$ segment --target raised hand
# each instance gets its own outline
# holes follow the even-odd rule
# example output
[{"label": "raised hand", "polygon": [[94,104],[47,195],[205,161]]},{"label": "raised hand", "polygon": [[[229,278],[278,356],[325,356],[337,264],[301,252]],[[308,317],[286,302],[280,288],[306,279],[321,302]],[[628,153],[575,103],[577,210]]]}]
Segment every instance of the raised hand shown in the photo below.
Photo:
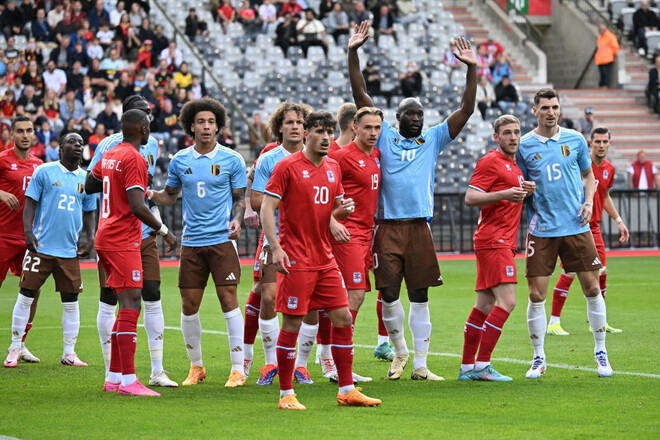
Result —
[{"label": "raised hand", "polygon": [[478,64],[477,63],[476,55],[471,46],[471,43],[463,37],[457,37],[456,40],[456,44],[458,51],[454,53],[455,57],[465,64],[469,66]]},{"label": "raised hand", "polygon": [[368,20],[363,20],[359,25],[355,25],[355,31],[348,41],[348,50],[356,50],[360,47],[366,42],[369,37],[369,33],[370,23]]}]

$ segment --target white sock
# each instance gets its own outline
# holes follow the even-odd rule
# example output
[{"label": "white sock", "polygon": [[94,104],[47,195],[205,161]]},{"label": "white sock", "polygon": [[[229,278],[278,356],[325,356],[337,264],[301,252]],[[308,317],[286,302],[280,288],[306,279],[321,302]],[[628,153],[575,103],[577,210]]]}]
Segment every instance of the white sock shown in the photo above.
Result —
[{"label": "white sock", "polygon": [[322,359],[333,359],[331,348],[331,345],[323,344],[318,344],[319,354],[319,358]]},{"label": "white sock", "polygon": [[122,374],[119,372],[106,372],[107,381],[115,384],[123,382],[122,381]]},{"label": "white sock", "polygon": [[127,386],[133,383],[137,380],[137,378],[136,374],[129,374],[125,375],[122,375],[121,381],[121,385],[123,386]]},{"label": "white sock", "polygon": [[466,372],[473,369],[475,366],[475,364],[461,364],[461,370],[462,372]]},{"label": "white sock", "polygon": [[587,304],[587,309],[588,319],[591,326],[595,342],[595,352],[606,351],[605,345],[606,335],[606,304],[601,294],[594,297],[585,297]]},{"label": "white sock", "polygon": [[294,394],[294,390],[293,389],[290,389],[286,390],[280,390],[280,398],[282,398],[289,395]]},{"label": "white sock", "polygon": [[223,314],[226,321],[229,342],[231,365],[231,371],[236,370],[245,376],[244,365],[243,336],[244,334],[244,320],[240,308],[237,308]]},{"label": "white sock", "polygon": [[164,323],[164,319],[161,302],[160,300],[157,301],[144,301],[144,324],[147,335],[151,361],[152,375],[163,371],[163,365]]},{"label": "white sock", "polygon": [[97,325],[105,366],[106,377],[108,376],[111,353],[111,337],[112,329],[115,319],[115,312],[116,306],[107,304],[99,300],[99,307],[97,315]]},{"label": "white sock", "polygon": [[388,332],[395,354],[407,355],[409,353],[404,336],[403,322],[404,324],[405,313],[399,299],[398,299],[391,303],[383,302],[383,322]]},{"label": "white sock", "polygon": [[474,367],[476,371],[479,371],[484,369],[490,365],[490,362],[476,361]]},{"label": "white sock", "polygon": [[534,303],[530,300],[528,305],[527,314],[528,331],[530,336],[530,340],[534,350],[534,356],[540,356],[545,358],[544,347],[544,342],[545,334],[547,329],[546,322],[545,301]]},{"label": "white sock", "polygon": [[181,318],[181,328],[185,344],[191,364],[196,366],[203,367],[201,345],[201,323],[199,317],[199,312],[192,315],[184,315],[182,311]]},{"label": "white sock", "polygon": [[553,315],[552,314],[548,324],[550,326],[555,324],[560,323],[560,317],[558,317]]},{"label": "white sock", "polygon": [[302,367],[307,368],[307,363],[312,351],[315,341],[318,328],[318,324],[310,325],[303,322],[301,325],[297,342],[298,346],[298,351],[295,364],[295,368]]},{"label": "white sock", "polygon": [[412,334],[414,351],[413,366],[415,370],[427,366],[427,362],[428,351],[432,326],[430,322],[430,315],[428,306],[428,302],[418,303],[420,302],[411,302],[409,312],[408,323]]},{"label": "white sock", "polygon": [[356,387],[352,384],[350,385],[339,387],[339,393],[344,395],[348,393],[353,389]]},{"label": "white sock", "polygon": [[63,356],[70,354],[75,352],[75,344],[78,337],[80,324],[79,305],[78,301],[66,302],[62,303],[62,316],[63,338]]},{"label": "white sock", "polygon": [[277,361],[276,346],[279,333],[279,322],[277,317],[270,319],[265,319],[259,318],[259,329],[261,336],[265,359],[265,364],[277,365]]},{"label": "white sock", "polygon": [[29,319],[30,309],[34,299],[26,296],[19,293],[13,310],[12,319],[12,337],[11,348],[21,348],[21,341],[25,331],[25,329]]},{"label": "white sock", "polygon": [[385,335],[378,335],[378,345],[380,345],[384,343],[389,342],[389,336]]},{"label": "white sock", "polygon": [[244,343],[244,359],[248,361],[249,361],[253,360],[254,354],[253,355],[254,348],[254,344],[248,344]]}]

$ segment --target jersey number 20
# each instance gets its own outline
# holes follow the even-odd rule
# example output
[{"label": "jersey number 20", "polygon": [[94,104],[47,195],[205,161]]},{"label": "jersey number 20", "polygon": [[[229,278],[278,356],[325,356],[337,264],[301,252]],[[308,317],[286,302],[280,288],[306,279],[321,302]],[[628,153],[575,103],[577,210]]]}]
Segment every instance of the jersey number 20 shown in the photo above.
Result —
[{"label": "jersey number 20", "polygon": [[314,203],[317,204],[327,204],[329,200],[329,192],[328,188],[324,186],[318,187],[319,186],[314,186],[315,194],[314,199]]}]

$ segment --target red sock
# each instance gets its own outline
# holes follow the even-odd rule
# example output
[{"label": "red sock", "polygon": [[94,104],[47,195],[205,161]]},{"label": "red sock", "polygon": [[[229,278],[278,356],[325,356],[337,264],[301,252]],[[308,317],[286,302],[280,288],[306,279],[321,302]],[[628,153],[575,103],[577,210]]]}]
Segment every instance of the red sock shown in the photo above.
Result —
[{"label": "red sock", "polygon": [[551,312],[552,316],[560,317],[563,307],[567,298],[568,292],[573,281],[571,277],[566,276],[565,274],[561,274],[557,283],[554,289],[553,296],[552,307]]},{"label": "red sock", "polygon": [[382,297],[380,291],[378,293],[376,309],[377,313],[378,321],[378,335],[383,336],[389,336],[386,328],[383,322],[382,317]]},{"label": "red sock", "polygon": [[118,349],[120,353],[121,371],[123,375],[135,374],[134,357],[136,348],[137,336],[137,321],[140,314],[140,310],[126,309],[120,309],[117,318],[117,327],[116,336]]},{"label": "red sock", "polygon": [[330,318],[325,310],[319,310],[319,320],[318,318],[319,325],[317,335],[317,344],[326,345],[330,345],[332,340],[331,337],[331,327],[332,329]]},{"label": "red sock", "polygon": [[27,335],[29,331],[32,327],[33,325],[32,323],[28,323],[26,326],[24,335],[23,336],[21,342],[24,343],[26,339]]},{"label": "red sock", "polygon": [[488,315],[474,307],[471,312],[464,328],[464,343],[462,360],[462,364],[474,364],[475,357],[483,334],[483,325]]},{"label": "red sock", "polygon": [[353,357],[353,349],[352,332],[350,327],[341,327],[343,328],[332,327],[332,344],[331,348],[333,357],[337,370],[339,387],[352,385],[353,383],[352,371]]},{"label": "red sock", "polygon": [[[599,280],[600,284],[601,294],[605,299],[606,295],[606,283],[607,275],[606,273],[599,275]],[[31,326],[31,324],[28,324],[28,326]]]},{"label": "red sock", "polygon": [[254,344],[257,332],[259,328],[259,318],[261,295],[255,294],[255,292],[251,291],[245,307],[244,332],[244,344]]},{"label": "red sock", "polygon": [[111,334],[111,356],[109,368],[109,372],[118,373],[122,373],[121,364],[121,357],[117,342],[117,324],[118,320],[117,317],[114,323]]},{"label": "red sock", "polygon": [[277,340],[276,351],[278,366],[278,371],[280,387],[280,390],[289,390],[293,389],[293,374],[295,365],[296,353],[296,344],[298,336],[298,333],[288,332],[282,329],[281,329]]},{"label": "red sock", "polygon": [[476,360],[479,362],[490,362],[492,352],[501,334],[503,325],[509,317],[509,313],[505,309],[495,306],[485,321],[485,330],[482,337],[478,355]]}]

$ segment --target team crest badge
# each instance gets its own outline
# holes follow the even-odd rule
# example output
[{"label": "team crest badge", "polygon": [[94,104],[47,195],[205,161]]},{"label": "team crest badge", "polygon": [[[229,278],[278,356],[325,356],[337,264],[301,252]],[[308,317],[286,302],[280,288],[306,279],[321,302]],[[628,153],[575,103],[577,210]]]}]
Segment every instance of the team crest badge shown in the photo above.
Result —
[{"label": "team crest badge", "polygon": [[418,138],[414,141],[419,145],[421,145],[425,143],[425,139],[424,139],[420,137],[421,138]]},{"label": "team crest badge", "polygon": [[218,176],[220,173],[220,165],[212,165],[211,170],[213,176]]},{"label": "team crest badge", "polygon": [[287,303],[288,310],[289,309],[297,309],[298,303],[298,298],[294,297],[289,297]]},{"label": "team crest badge", "polygon": [[604,179],[608,179],[608,170],[604,170],[603,173],[603,177]]},{"label": "team crest badge", "polygon": [[38,166],[39,165],[33,164],[33,169],[36,170],[36,169]]},{"label": "team crest badge", "polygon": [[138,270],[134,270],[133,272],[132,270],[132,275],[133,281],[140,281],[141,277],[140,271]]},{"label": "team crest badge", "polygon": [[356,283],[361,283],[362,281],[362,276],[361,272],[354,272],[353,275],[353,282]]},{"label": "team crest badge", "polygon": [[259,259],[255,259],[254,266],[253,270],[255,271],[259,271],[260,269],[260,261]]},{"label": "team crest badge", "polygon": [[84,188],[83,184],[80,184],[79,182],[78,187],[78,192],[82,194],[84,190]]},{"label": "team crest badge", "polygon": [[514,275],[514,267],[512,266],[506,266],[506,276],[509,277],[513,277]]},{"label": "team crest badge", "polygon": [[377,166],[378,166],[379,169],[380,167],[380,162],[378,158],[374,158]]},{"label": "team crest badge", "polygon": [[333,172],[329,170],[328,172],[327,170],[327,175],[329,183],[330,182],[335,182],[335,177]]},{"label": "team crest badge", "polygon": [[150,167],[154,165],[154,159],[153,155],[149,154],[147,157],[147,161]]},{"label": "team crest badge", "polygon": [[570,156],[570,147],[567,145],[562,145],[562,154],[566,157]]}]

